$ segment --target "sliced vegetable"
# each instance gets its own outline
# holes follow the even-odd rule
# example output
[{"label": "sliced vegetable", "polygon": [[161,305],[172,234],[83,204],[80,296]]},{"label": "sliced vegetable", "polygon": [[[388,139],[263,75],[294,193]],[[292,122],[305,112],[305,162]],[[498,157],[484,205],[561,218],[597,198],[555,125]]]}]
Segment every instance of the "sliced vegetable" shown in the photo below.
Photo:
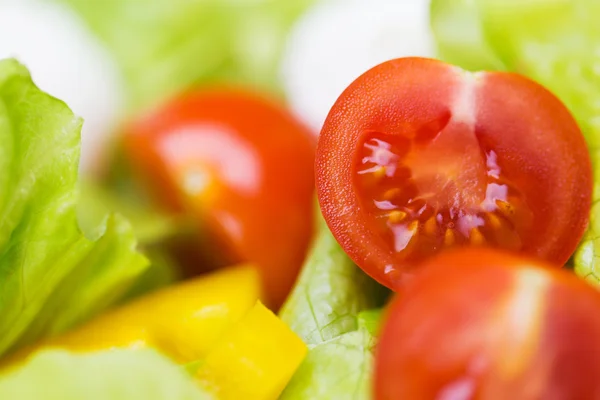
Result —
[{"label": "sliced vegetable", "polygon": [[529,0],[521,3],[511,2],[503,5],[496,0],[478,1],[481,17],[481,23],[491,46],[504,61],[508,68],[526,75],[546,86],[558,96],[569,108],[577,119],[588,142],[594,168],[594,203],[590,226],[574,258],[576,273],[592,282],[600,282],[600,265],[597,254],[600,247],[600,232],[596,222],[600,217],[600,210],[597,205],[600,198],[600,73],[598,67],[600,63],[600,28],[597,18],[600,13],[600,3],[592,0],[555,1],[545,4]]},{"label": "sliced vegetable", "polygon": [[472,10],[459,21],[451,16],[461,14],[457,0],[433,0],[432,5],[432,21],[441,54],[445,59],[466,67],[464,60],[448,56],[470,52],[473,56],[480,58],[481,53],[475,52],[473,48],[463,46],[465,40],[456,40],[450,45],[447,40],[449,31],[461,31],[461,26],[474,26],[481,34],[481,42],[505,68],[527,75],[550,89],[567,105],[578,121],[588,142],[594,169],[594,206],[591,213],[591,224],[573,259],[576,273],[592,282],[600,282],[600,230],[596,223],[600,218],[598,203],[600,196],[600,154],[598,150],[600,141],[600,73],[597,66],[600,61],[598,46],[600,42],[600,28],[596,17],[600,12],[600,3],[593,0],[582,0],[542,2],[533,0],[518,1],[471,0],[468,7]]},{"label": "sliced vegetable", "polygon": [[27,70],[14,60],[0,61],[0,181],[0,351],[0,355],[41,338],[59,333],[95,315],[120,298],[147,266],[147,261],[135,250],[136,242],[129,223],[118,215],[109,216],[82,232],[78,224],[76,211],[77,197],[76,189],[81,121],[75,117],[64,103],[40,91],[33,83]]},{"label": "sliced vegetable", "polygon": [[227,332],[221,341],[216,344],[200,365],[195,374],[201,385],[207,388],[221,400],[251,399],[256,400],[276,400],[306,355],[306,346],[277,316],[259,302],[240,321],[235,327]]},{"label": "sliced vegetable", "polygon": [[[587,139],[594,149],[600,135],[600,104],[597,99],[600,88],[597,67],[600,56],[597,47],[600,31],[596,16],[600,11],[600,3],[594,0],[559,0],[548,2],[542,2],[535,0],[513,1],[491,0],[468,0],[470,12],[461,22],[454,20],[449,16],[459,13],[458,4],[463,0],[434,0],[432,4],[432,21],[444,20],[448,30],[457,29],[460,24],[474,26],[481,32],[481,39],[494,55],[508,69],[528,76],[547,87],[563,101],[578,120]],[[437,30],[434,22],[434,32],[440,48],[444,55],[452,52],[445,39],[445,30]],[[468,51],[459,41],[455,41],[453,48],[458,52]],[[463,64],[459,59],[451,61]]]},{"label": "sliced vegetable", "polygon": [[291,288],[303,260],[312,233],[313,177],[314,144],[307,130],[279,106],[249,92],[226,90],[191,92],[134,122],[127,131],[126,148],[131,160],[156,196],[173,210],[189,212],[204,231],[204,236],[215,240],[209,251],[227,254],[231,261],[250,261],[260,267],[269,306],[279,306]]},{"label": "sliced vegetable", "polygon": [[368,71],[349,86],[334,105],[319,138],[316,162],[317,190],[324,217],[341,246],[357,264],[375,279],[391,288],[397,288],[421,261],[445,248],[461,246],[493,246],[529,254],[562,265],[572,255],[587,225],[592,193],[591,164],[585,141],[573,117],[560,101],[538,84],[516,74],[497,72],[473,74],[439,61],[419,58],[406,58],[386,62]]},{"label": "sliced vegetable", "polygon": [[446,253],[426,263],[423,269],[390,306],[377,349],[375,383],[375,399],[453,399],[457,398],[580,399],[594,398],[600,391],[600,384],[597,378],[600,371],[600,345],[597,339],[600,334],[600,294],[596,289],[569,273],[538,261],[489,250],[470,249]]},{"label": "sliced vegetable", "polygon": [[0,399],[90,400],[213,400],[213,396],[197,387],[187,374],[164,357],[150,350],[133,351],[119,350],[81,355],[56,350],[40,352],[25,365],[0,376]]},{"label": "sliced vegetable", "polygon": [[180,283],[142,297],[133,302],[106,313],[84,326],[59,337],[45,342],[21,355],[21,357],[40,347],[61,348],[79,352],[87,352],[117,348],[133,348],[154,347],[179,362],[185,363],[201,359],[207,355],[225,332],[232,328],[254,305],[260,295],[260,280],[255,268],[248,266],[240,266],[225,269],[202,277]]}]

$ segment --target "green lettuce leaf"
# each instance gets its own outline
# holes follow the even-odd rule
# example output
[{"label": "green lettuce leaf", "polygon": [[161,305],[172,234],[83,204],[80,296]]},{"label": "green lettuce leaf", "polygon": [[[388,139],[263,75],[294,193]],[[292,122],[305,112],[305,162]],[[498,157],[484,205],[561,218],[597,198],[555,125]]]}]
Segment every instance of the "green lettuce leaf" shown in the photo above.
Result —
[{"label": "green lettuce leaf", "polygon": [[129,223],[119,215],[106,216],[97,224],[80,229],[77,216],[77,176],[79,153],[81,120],[75,117],[64,103],[40,91],[33,83],[27,70],[14,60],[0,61],[0,222],[0,356],[17,347],[44,337],[60,333],[101,311],[117,300],[146,268],[147,260],[135,251],[136,241]]},{"label": "green lettuce leaf", "polygon": [[382,300],[387,292],[378,284],[359,269],[342,250],[329,230],[324,224],[320,224],[321,230],[302,270],[295,286],[280,312],[280,317],[310,347],[334,339],[341,335],[358,329],[357,315],[362,311],[377,307],[382,304]]},{"label": "green lettuce leaf", "polygon": [[261,89],[273,90],[279,88],[277,66],[287,33],[296,17],[314,0],[281,1],[259,0],[250,2],[238,0],[145,0],[143,6],[134,1],[112,0],[95,1],[85,0],[56,0],[66,3],[78,13],[111,51],[123,71],[129,89],[131,106],[135,109],[149,107],[188,88],[195,83],[221,81],[246,83]]},{"label": "green lettuce leaf", "polygon": [[106,214],[118,212],[128,219],[140,247],[146,247],[154,245],[176,235],[188,222],[184,218],[161,212],[142,198],[132,198],[122,195],[99,183],[88,180],[80,183],[80,197],[78,203],[78,216],[80,224],[83,228],[96,226],[100,223]]},{"label": "green lettuce leaf", "polygon": [[487,43],[480,21],[477,0],[432,0],[430,8],[431,26],[436,39],[438,56],[447,62],[458,65],[465,69],[473,71],[488,70],[505,70],[503,63]]},{"label": "green lettuce leaf", "polygon": [[567,106],[576,117],[589,141],[595,146],[600,140],[600,71],[598,66],[600,62],[600,25],[597,20],[600,13],[600,2],[593,0],[551,0],[547,1],[531,0],[522,1],[510,0],[479,0],[481,20],[488,42],[509,69],[530,77],[553,91]]},{"label": "green lettuce leaf", "polygon": [[[590,226],[573,259],[574,268],[576,273],[592,282],[600,283],[600,174],[600,25],[597,20],[600,13],[600,2],[592,0],[435,0],[432,4],[432,22],[442,58],[465,67],[472,66],[467,62],[463,65],[461,55],[472,48],[465,39],[463,48],[460,40],[455,40],[449,45],[446,34],[454,29],[460,30],[462,25],[477,26],[478,36],[477,41],[499,61],[498,66],[528,76],[548,88],[562,100],[576,118],[588,142],[594,171],[594,204],[591,211]],[[460,12],[468,2],[471,12],[462,15],[463,20],[451,17]],[[439,29],[440,21],[445,21],[445,29]],[[483,53],[475,52],[473,57]]]},{"label": "green lettuce leaf", "polygon": [[27,364],[0,376],[0,399],[82,400],[208,400],[214,398],[199,389],[183,369],[171,363],[168,359],[150,350],[129,351],[123,350],[111,351],[81,355],[72,354],[64,351],[45,351],[34,356]]},{"label": "green lettuce leaf", "polygon": [[383,317],[383,309],[376,309],[364,311],[358,314],[358,321],[359,329],[366,329],[372,336],[377,336],[379,332],[379,328]]},{"label": "green lettuce leaf", "polygon": [[100,223],[106,214],[117,212],[125,216],[132,226],[133,232],[138,242],[137,248],[149,259],[150,264],[146,270],[137,280],[122,301],[128,301],[141,295],[173,283],[181,278],[181,273],[177,264],[165,247],[165,242],[172,239],[185,232],[189,222],[183,220],[186,218],[164,214],[146,202],[140,197],[129,197],[96,182],[88,181],[81,183],[81,194],[78,206],[78,216],[80,225],[84,227],[95,226]]},{"label": "green lettuce leaf", "polygon": [[389,292],[361,271],[345,254],[319,215],[317,221],[319,233],[293,290],[280,312],[281,319],[309,346],[309,353],[282,394],[281,399],[318,399],[322,398],[349,399],[369,399],[373,356],[372,351],[375,341],[376,328],[379,323],[380,311],[367,311],[382,305]]},{"label": "green lettuce leaf", "polygon": [[374,356],[373,351],[376,341],[375,336],[376,328],[379,324],[380,314],[379,310],[358,314],[359,326],[358,330],[348,332],[320,344],[312,348],[281,396],[280,400],[324,399],[351,400],[368,400],[372,398],[372,381]]}]

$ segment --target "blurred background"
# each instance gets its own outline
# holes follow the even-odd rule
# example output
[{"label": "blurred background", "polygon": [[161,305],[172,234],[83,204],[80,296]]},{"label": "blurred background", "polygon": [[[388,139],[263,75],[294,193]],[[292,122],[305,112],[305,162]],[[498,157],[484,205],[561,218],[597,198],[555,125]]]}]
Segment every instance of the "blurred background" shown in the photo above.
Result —
[{"label": "blurred background", "polygon": [[109,135],[114,134],[120,122],[193,87],[217,83],[248,87],[286,104],[314,133],[318,131],[329,109],[342,90],[356,77],[367,69],[387,59],[408,55],[432,56],[434,52],[429,26],[428,0],[67,0],[0,0],[0,58],[16,57],[30,68],[37,85],[65,102],[84,119],[82,170],[87,173],[98,167]]},{"label": "blurred background", "polygon": [[[245,260],[272,266],[266,269],[288,271],[273,281],[271,291],[279,292],[273,306],[277,308],[295,278],[312,235],[309,223],[299,223],[313,218],[312,157],[316,137],[332,104],[350,82],[369,68],[388,59],[405,56],[435,56],[429,24],[429,1],[421,0],[0,0],[0,58],[14,57],[29,68],[36,84],[52,95],[66,102],[83,121],[80,170],[82,183],[80,224],[93,227],[107,210],[122,213],[132,222],[140,247],[153,262],[149,274],[133,289],[132,296],[184,277]],[[180,111],[189,106],[197,116],[187,94],[202,94],[205,90],[238,91],[265,101],[255,107],[254,118],[244,113],[251,105],[234,96],[219,104],[230,114],[204,117],[231,127],[241,120],[234,142],[218,133],[208,152],[221,154],[220,160],[207,160],[207,150],[183,151],[194,146],[188,142],[175,146],[173,160],[165,161],[154,147],[158,142],[129,141],[126,147],[127,137],[163,135],[185,119]],[[210,175],[222,184],[211,202],[185,195],[173,176],[185,176],[185,182],[207,182],[196,166],[181,173],[182,158],[195,165],[212,164]],[[262,183],[244,167],[235,167],[248,151],[233,151],[240,134],[245,137],[243,147],[262,154],[250,157],[262,170]],[[299,136],[307,136],[310,142],[304,155],[296,155],[297,172],[281,164],[273,153],[290,160],[302,145]],[[228,176],[258,187],[254,201],[237,186],[224,188]],[[268,138],[260,145],[254,138],[271,135],[294,138],[278,144]],[[300,200],[296,205],[273,192],[293,192]],[[161,132],[149,132],[169,118],[176,122],[164,125]],[[265,256],[273,247],[281,248],[282,256]],[[260,132],[280,118],[282,122],[270,132]],[[269,108],[273,114],[260,120],[259,113]],[[168,200],[155,192],[174,193]],[[279,178],[269,171],[283,169]],[[269,237],[285,238],[275,244]],[[252,221],[249,212],[257,215]]]}]

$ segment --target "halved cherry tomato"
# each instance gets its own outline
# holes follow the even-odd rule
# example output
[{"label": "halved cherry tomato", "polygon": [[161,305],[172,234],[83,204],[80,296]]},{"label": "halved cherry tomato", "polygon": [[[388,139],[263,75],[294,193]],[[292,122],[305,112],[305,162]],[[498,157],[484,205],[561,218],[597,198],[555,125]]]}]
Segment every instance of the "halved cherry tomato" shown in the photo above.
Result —
[{"label": "halved cherry tomato", "polygon": [[202,226],[205,235],[216,239],[217,244],[210,251],[230,253],[232,262],[250,261],[260,266],[270,306],[276,307],[282,302],[292,285],[303,260],[312,231],[311,214],[314,190],[314,141],[309,131],[280,106],[252,93],[238,90],[215,89],[194,92],[184,95],[132,124],[127,131],[125,146],[130,159],[160,199],[174,210],[190,212]]},{"label": "halved cherry tomato", "polygon": [[382,284],[394,288],[423,260],[445,248],[464,246],[492,246],[530,254],[561,265],[566,262],[578,244],[588,221],[592,190],[591,165],[586,143],[574,119],[560,101],[543,87],[519,75],[499,72],[470,73],[436,60],[416,58],[390,60],[373,68],[354,81],[343,93],[332,108],[322,130],[317,147],[316,164],[317,192],[326,222],[343,248],[358,265]]},{"label": "halved cherry tomato", "polygon": [[386,313],[386,318],[376,350],[375,385],[375,400],[420,399],[597,399],[600,393],[600,295],[597,290],[572,274],[541,262],[489,249],[463,249],[449,252],[428,261],[418,275],[397,296]]}]

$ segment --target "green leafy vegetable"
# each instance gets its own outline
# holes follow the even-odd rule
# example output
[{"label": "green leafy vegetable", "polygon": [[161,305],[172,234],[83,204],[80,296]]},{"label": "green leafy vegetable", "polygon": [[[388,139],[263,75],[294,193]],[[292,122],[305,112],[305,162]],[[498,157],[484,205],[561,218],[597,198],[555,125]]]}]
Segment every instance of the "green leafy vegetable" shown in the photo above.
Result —
[{"label": "green leafy vegetable", "polygon": [[76,189],[81,123],[64,103],[40,91],[32,82],[28,71],[14,60],[0,61],[0,213],[0,355],[45,336],[56,334],[92,316],[117,300],[146,268],[147,260],[135,251],[136,242],[129,223],[119,215],[106,216],[96,225],[88,225],[84,232],[79,227],[76,208],[78,193]]},{"label": "green leafy vegetable", "polygon": [[276,70],[287,32],[295,19],[313,0],[278,1],[260,0],[250,2],[237,0],[146,0],[142,6],[136,1],[110,0],[97,1],[83,0],[58,0],[66,3],[77,11],[112,52],[123,71],[129,89],[131,105],[136,109],[151,106],[187,88],[194,83],[212,81],[244,82],[260,88],[272,90],[278,87]]},{"label": "green leafy vegetable", "polygon": [[311,349],[306,358],[293,377],[280,398],[282,400],[322,399],[353,400],[371,399],[371,379],[373,372],[373,349],[375,345],[375,339],[373,332],[369,329],[378,325],[378,311],[364,316],[363,323],[358,330],[346,333],[322,343]]},{"label": "green leafy vegetable", "polygon": [[446,61],[471,71],[490,70],[500,70],[504,69],[503,63],[489,46],[480,23],[477,4],[477,0],[431,0],[431,23],[432,29],[435,34],[439,56]]},{"label": "green leafy vegetable", "polygon": [[303,339],[310,349],[308,354],[282,395],[280,399],[308,399],[333,398],[342,400],[347,399],[369,399],[371,373],[373,356],[374,334],[379,321],[379,311],[366,311],[381,306],[388,292],[359,269],[348,257],[340,247],[319,215],[317,222],[320,231],[294,289],[280,312],[281,318]]},{"label": "green leafy vegetable", "polygon": [[358,321],[359,329],[365,329],[372,335],[376,336],[379,332],[379,327],[382,319],[383,309],[376,309],[374,310],[370,310],[364,311],[358,314]]},{"label": "green leafy vegetable", "polygon": [[358,329],[357,315],[360,311],[377,307],[381,304],[385,290],[373,280],[365,274],[353,263],[339,246],[327,227],[323,224],[319,235],[305,265],[291,294],[280,312],[281,319],[289,325],[294,332],[300,336],[309,347],[328,341],[341,335]]},{"label": "green leafy vegetable", "polygon": [[118,212],[125,216],[132,226],[133,232],[139,243],[142,247],[153,245],[178,234],[183,225],[187,224],[183,217],[178,217],[160,212],[150,205],[144,203],[144,199],[132,198],[120,194],[95,182],[86,181],[80,183],[80,198],[78,204],[78,216],[81,227],[96,226],[104,217],[108,213]]},{"label": "green leafy vegetable", "polygon": [[0,377],[0,399],[92,400],[208,400],[213,398],[207,393],[203,393],[194,383],[185,371],[157,353],[147,350],[131,351],[117,350],[81,355],[72,354],[64,351],[48,351],[37,354],[26,364]]},{"label": "green leafy vegetable", "polygon": [[[600,286],[600,204],[597,199],[592,208],[590,219],[590,225],[587,233],[574,256],[574,268],[577,275],[596,285]],[[600,196],[595,198],[600,198]]]},{"label": "green leafy vegetable", "polygon": [[529,0],[524,1],[508,0],[480,0],[481,17],[486,36],[491,46],[509,69],[526,75],[541,83],[555,93],[569,108],[576,117],[588,139],[593,144],[600,142],[600,71],[598,66],[600,62],[600,25],[597,20],[600,13],[600,2],[593,0],[553,0],[549,1]]},{"label": "green leafy vegetable", "polygon": [[[575,271],[580,276],[600,284],[600,167],[600,25],[597,20],[600,13],[600,1],[591,0],[434,0],[432,4],[432,23],[442,58],[468,68],[473,65],[461,58],[462,54],[472,50],[467,39],[463,47],[460,40],[448,40],[448,32],[461,30],[461,25],[477,27],[478,35],[477,40],[481,47],[492,52],[494,58],[500,61],[496,66],[520,73],[537,81],[548,88],[561,99],[577,119],[588,142],[594,170],[594,205],[592,209],[590,226],[573,259]],[[464,9],[466,3],[470,11],[459,18],[452,17]],[[481,52],[473,52],[474,56],[480,56]]]},{"label": "green leafy vegetable", "polygon": [[181,274],[177,265],[165,247],[165,243],[187,231],[188,222],[182,217],[176,217],[159,212],[149,204],[145,203],[143,199],[128,196],[91,181],[81,183],[81,196],[78,206],[78,217],[81,226],[96,226],[106,214],[118,212],[124,215],[131,224],[134,234],[138,241],[138,249],[150,260],[150,265],[122,300],[128,301],[135,297],[168,285],[178,280]]}]

